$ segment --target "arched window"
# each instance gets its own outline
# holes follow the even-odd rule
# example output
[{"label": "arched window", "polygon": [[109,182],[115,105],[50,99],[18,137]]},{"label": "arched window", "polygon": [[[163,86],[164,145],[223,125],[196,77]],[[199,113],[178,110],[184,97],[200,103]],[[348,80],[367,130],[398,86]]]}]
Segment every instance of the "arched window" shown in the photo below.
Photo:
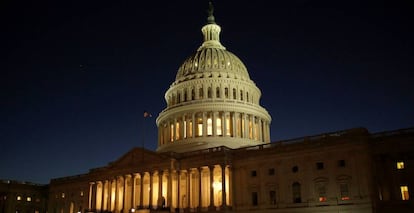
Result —
[{"label": "arched window", "polygon": [[182,101],[186,102],[188,98],[187,91],[185,88],[184,93],[184,100]]},{"label": "arched window", "polygon": [[216,89],[216,98],[220,98],[220,89],[218,86]]},{"label": "arched window", "polygon": [[180,103],[181,101],[181,94],[179,91],[177,94],[177,103]]},{"label": "arched window", "polygon": [[202,99],[203,97],[203,88],[199,88],[199,98]]},{"label": "arched window", "polygon": [[212,88],[210,87],[208,87],[208,98],[212,98]]},{"label": "arched window", "polygon": [[226,86],[225,91],[225,98],[229,98],[229,90]]},{"label": "arched window", "polygon": [[240,100],[243,101],[243,92],[244,91],[240,90]]},{"label": "arched window", "polygon": [[246,92],[246,101],[249,102],[249,94],[250,93]]},{"label": "arched window", "polygon": [[295,181],[292,185],[292,193],[293,203],[301,203],[301,187],[300,183],[296,182]]},{"label": "arched window", "polygon": [[191,90],[191,100],[195,100],[195,92],[193,87]]},{"label": "arched window", "polygon": [[237,91],[236,93],[236,88],[233,88],[233,99],[236,99]]}]

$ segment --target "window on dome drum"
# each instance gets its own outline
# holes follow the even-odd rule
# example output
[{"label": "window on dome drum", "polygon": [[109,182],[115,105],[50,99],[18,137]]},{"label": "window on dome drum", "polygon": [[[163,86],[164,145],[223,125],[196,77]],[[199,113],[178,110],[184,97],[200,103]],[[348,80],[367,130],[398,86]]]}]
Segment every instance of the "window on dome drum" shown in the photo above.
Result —
[{"label": "window on dome drum", "polygon": [[196,136],[199,137],[203,136],[203,122],[202,118],[197,118],[196,132]]},{"label": "window on dome drum", "polygon": [[208,91],[207,95],[208,93],[208,98],[212,98],[212,88],[210,87],[208,87]]},{"label": "window on dome drum", "polygon": [[177,103],[180,103],[181,101],[181,94],[179,91],[177,94]]},{"label": "window on dome drum", "polygon": [[184,102],[187,101],[188,97],[187,99],[187,90],[184,90]]},{"label": "window on dome drum", "polygon": [[217,135],[222,136],[222,120],[221,118],[217,118],[216,121],[216,129],[217,127],[216,131]]},{"label": "window on dome drum", "polygon": [[345,164],[345,160],[339,160],[338,162],[338,166],[341,167],[345,167],[346,163]]},{"label": "window on dome drum", "polygon": [[339,188],[340,186],[340,192],[341,200],[348,200],[350,199],[349,195],[348,184],[346,183],[340,183]]},{"label": "window on dome drum", "polygon": [[241,131],[242,127],[241,120],[242,122],[241,117],[241,115],[239,115],[241,114],[237,115],[236,120],[236,135],[237,137],[241,137]]},{"label": "window on dome drum", "polygon": [[244,91],[240,90],[240,100],[243,101],[243,92]]},{"label": "window on dome drum", "polygon": [[180,122],[178,121],[176,122],[175,131],[175,140],[179,140],[180,138]]},{"label": "window on dome drum", "polygon": [[301,184],[297,182],[294,182],[292,185],[292,193],[293,203],[301,203]]},{"label": "window on dome drum", "polygon": [[268,173],[271,177],[272,176],[275,174],[275,169],[274,168],[270,168],[268,171]]},{"label": "window on dome drum", "polygon": [[174,133],[173,135],[174,131],[174,126],[172,123],[170,126],[170,142],[173,142],[174,138]]},{"label": "window on dome drum", "polygon": [[231,127],[232,122],[230,122],[230,115],[228,114],[227,113],[225,117],[226,127],[226,131],[225,129],[226,133],[224,133],[228,136],[233,136],[232,131],[232,125]]},{"label": "window on dome drum", "polygon": [[398,161],[396,165],[398,170],[401,170],[405,168],[404,162],[402,161]]},{"label": "window on dome drum", "polygon": [[236,88],[233,88],[233,99],[236,99],[236,95],[237,91],[236,93]]},{"label": "window on dome drum", "polygon": [[195,100],[195,92],[193,87],[191,90],[191,100]]},{"label": "window on dome drum", "polygon": [[216,98],[220,98],[220,89],[218,86],[216,89]]},{"label": "window on dome drum", "polygon": [[227,88],[225,88],[225,98],[229,98],[229,89]]},{"label": "window on dome drum", "polygon": [[402,185],[401,187],[400,185],[401,195],[402,200],[409,200],[409,193],[408,186],[406,185]]},{"label": "window on dome drum", "polygon": [[183,122],[183,128],[182,126],[183,130],[183,137],[184,139],[187,138],[187,123],[185,119]]},{"label": "window on dome drum", "polygon": [[189,138],[193,137],[193,123],[190,119],[188,126],[188,136]]},{"label": "window on dome drum", "polygon": [[199,88],[199,99],[202,99],[203,97],[203,88]]},{"label": "window on dome drum", "polygon": [[252,192],[252,204],[253,206],[257,206],[258,204],[258,193],[256,192]]},{"label": "window on dome drum", "polygon": [[321,170],[324,169],[324,163],[322,162],[317,162],[316,165],[317,170]]},{"label": "window on dome drum", "polygon": [[212,120],[210,117],[207,119],[207,135],[210,136],[213,134],[212,131],[213,133]]}]

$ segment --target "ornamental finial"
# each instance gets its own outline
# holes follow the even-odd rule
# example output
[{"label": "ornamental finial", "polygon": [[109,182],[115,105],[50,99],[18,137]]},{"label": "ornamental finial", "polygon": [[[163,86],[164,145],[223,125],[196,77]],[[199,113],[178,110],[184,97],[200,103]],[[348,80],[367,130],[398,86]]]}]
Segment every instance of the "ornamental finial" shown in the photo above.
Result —
[{"label": "ornamental finial", "polygon": [[212,3],[210,0],[209,5],[209,7],[207,11],[208,15],[208,16],[207,20],[208,24],[215,24],[215,19],[213,14],[214,10],[214,8]]}]

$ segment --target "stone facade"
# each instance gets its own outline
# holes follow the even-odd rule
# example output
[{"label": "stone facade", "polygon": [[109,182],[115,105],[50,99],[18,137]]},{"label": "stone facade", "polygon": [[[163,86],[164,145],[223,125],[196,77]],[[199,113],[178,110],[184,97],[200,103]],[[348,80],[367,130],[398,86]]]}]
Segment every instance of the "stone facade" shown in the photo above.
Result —
[{"label": "stone facade", "polygon": [[47,195],[48,187],[47,185],[41,185],[32,183],[15,181],[4,180],[0,180],[0,212],[5,213],[41,213],[46,212],[47,208],[47,203],[48,199]]}]

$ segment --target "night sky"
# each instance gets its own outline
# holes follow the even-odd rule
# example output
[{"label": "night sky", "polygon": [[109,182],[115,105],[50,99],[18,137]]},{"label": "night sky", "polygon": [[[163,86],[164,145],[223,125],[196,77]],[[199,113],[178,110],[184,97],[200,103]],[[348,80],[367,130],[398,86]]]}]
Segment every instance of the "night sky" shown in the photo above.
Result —
[{"label": "night sky", "polygon": [[[0,2],[1,36],[1,52],[0,163],[0,178],[48,184],[49,179],[86,173],[92,168],[102,167],[117,159],[134,147],[144,146],[155,151],[157,141],[156,117],[166,106],[164,94],[174,80],[179,65],[202,44],[201,28],[206,22],[208,0],[154,1],[75,1],[29,2],[9,0]],[[246,1],[214,0],[216,22],[222,27],[221,43],[244,62],[252,79],[262,91],[261,105],[272,115],[271,135],[272,141],[283,140],[358,127],[365,127],[371,132],[376,132],[414,127],[414,80],[413,7],[406,1],[373,2],[357,1]],[[143,118],[144,109],[153,114],[151,118]]]}]

